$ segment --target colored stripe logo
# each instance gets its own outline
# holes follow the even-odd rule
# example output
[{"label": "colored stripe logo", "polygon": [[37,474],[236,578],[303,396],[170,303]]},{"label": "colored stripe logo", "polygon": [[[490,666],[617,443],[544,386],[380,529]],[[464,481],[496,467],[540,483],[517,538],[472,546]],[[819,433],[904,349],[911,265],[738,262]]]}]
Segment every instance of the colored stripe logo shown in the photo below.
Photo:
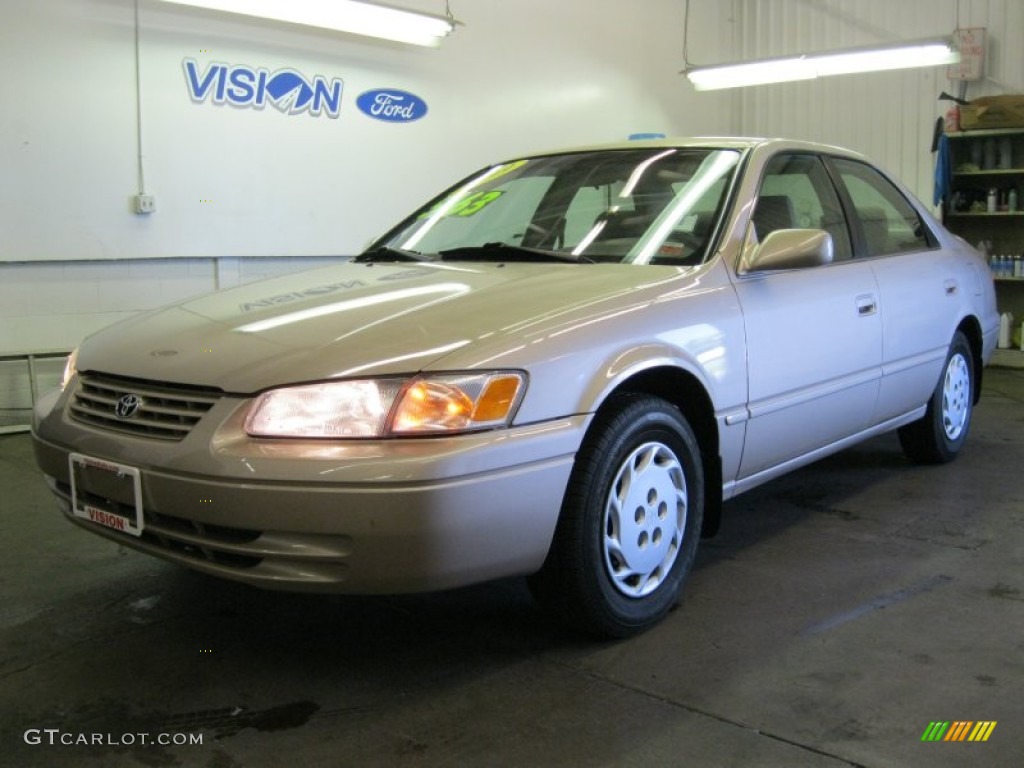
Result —
[{"label": "colored stripe logo", "polygon": [[988,740],[997,724],[997,721],[931,721],[921,737],[921,742],[935,742],[939,741],[958,742],[968,741],[973,742],[983,742]]}]

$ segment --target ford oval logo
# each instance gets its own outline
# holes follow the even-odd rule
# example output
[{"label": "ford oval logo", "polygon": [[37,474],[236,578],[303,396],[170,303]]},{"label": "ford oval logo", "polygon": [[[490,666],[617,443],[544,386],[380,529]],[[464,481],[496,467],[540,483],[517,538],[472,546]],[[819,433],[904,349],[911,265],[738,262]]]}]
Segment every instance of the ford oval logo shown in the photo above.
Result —
[{"label": "ford oval logo", "polygon": [[398,89],[377,89],[363,92],[357,99],[357,106],[365,114],[375,119],[390,122],[410,122],[422,118],[428,111],[426,102],[412,93]]}]

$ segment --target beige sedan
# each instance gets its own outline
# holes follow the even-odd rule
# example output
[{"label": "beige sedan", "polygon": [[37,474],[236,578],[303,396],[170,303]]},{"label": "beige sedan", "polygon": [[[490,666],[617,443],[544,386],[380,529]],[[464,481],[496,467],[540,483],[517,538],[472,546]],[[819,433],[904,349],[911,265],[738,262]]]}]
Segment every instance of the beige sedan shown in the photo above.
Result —
[{"label": "beige sedan", "polygon": [[536,155],[484,168],[429,202],[350,262],[201,297],[121,323],[88,338],[70,359],[63,387],[39,401],[33,431],[38,462],[66,517],[90,532],[213,575],[276,589],[378,594],[443,589],[513,575],[529,576],[534,593],[574,624],[604,635],[625,636],[657,623],[677,599],[702,535],[715,533],[723,500],[859,441],[897,428],[906,453],[915,461],[948,462],[963,448],[998,327],[991,276],[976,252],[943,229],[903,187],[858,155],[839,148],[779,140],[697,139],[641,142]]}]

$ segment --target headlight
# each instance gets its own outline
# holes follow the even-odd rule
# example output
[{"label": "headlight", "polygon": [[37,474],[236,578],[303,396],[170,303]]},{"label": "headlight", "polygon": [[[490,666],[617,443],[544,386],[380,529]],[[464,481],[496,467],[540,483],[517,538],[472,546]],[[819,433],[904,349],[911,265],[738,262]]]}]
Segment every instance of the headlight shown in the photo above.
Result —
[{"label": "headlight", "polygon": [[525,375],[518,372],[491,372],[417,377],[409,380],[385,379],[332,382],[284,388],[266,392],[257,398],[245,421],[245,432],[254,437],[343,438],[368,438],[405,435],[442,434],[508,426],[525,390]]},{"label": "headlight", "polygon": [[64,390],[73,377],[77,372],[77,362],[78,348],[75,348],[68,356],[62,377],[60,383],[61,390]]}]

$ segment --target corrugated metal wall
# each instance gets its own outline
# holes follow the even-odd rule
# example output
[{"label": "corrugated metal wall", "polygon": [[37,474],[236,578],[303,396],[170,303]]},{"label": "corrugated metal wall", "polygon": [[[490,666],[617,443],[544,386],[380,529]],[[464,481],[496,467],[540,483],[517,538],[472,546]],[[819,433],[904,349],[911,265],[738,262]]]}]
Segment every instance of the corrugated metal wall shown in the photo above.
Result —
[{"label": "corrugated metal wall", "polygon": [[[738,125],[741,134],[794,137],[843,145],[865,153],[901,178],[923,201],[930,202],[934,164],[930,149],[935,118],[945,113],[948,103],[936,100],[943,90],[955,92],[956,84],[946,79],[944,67],[926,69],[832,77],[814,81],[740,89]],[[969,84],[967,98],[991,94],[1024,92],[1024,0],[752,0],[733,0],[738,39],[738,60],[885,43],[949,34],[958,26],[965,27],[986,27],[989,39],[985,81]]]}]

